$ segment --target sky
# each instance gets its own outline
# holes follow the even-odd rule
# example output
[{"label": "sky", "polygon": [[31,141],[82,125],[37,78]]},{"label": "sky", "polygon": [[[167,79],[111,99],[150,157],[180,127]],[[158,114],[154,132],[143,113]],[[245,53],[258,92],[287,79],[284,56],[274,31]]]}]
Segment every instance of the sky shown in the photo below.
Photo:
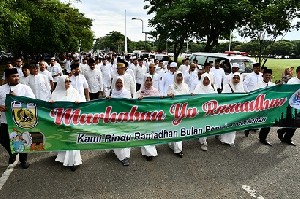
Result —
[{"label": "sky", "polygon": [[[142,33],[142,21],[138,20],[132,20],[132,18],[139,18],[143,20],[144,32],[148,32],[152,30],[152,28],[148,26],[148,20],[154,16],[152,15],[147,15],[147,10],[143,9],[145,4],[144,0],[81,0],[81,2],[71,1],[73,6],[79,9],[80,12],[85,14],[86,17],[93,19],[93,23],[92,30],[94,33],[96,38],[104,36],[112,31],[116,31],[120,32],[125,35],[125,9],[126,11],[126,24],[127,36],[130,40],[135,41],[145,40],[145,34]],[[283,39],[292,40],[300,40],[300,31],[293,31],[286,34]],[[235,35],[235,40],[244,41],[248,41],[248,40]]]}]

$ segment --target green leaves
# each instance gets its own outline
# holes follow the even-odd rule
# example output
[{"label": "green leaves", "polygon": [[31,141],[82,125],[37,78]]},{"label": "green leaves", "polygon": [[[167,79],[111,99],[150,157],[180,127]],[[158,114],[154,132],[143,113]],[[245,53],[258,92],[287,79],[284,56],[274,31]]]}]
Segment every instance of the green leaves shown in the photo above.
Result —
[{"label": "green leaves", "polygon": [[77,9],[73,8],[68,4],[62,3],[58,0],[6,0],[0,2],[0,9],[4,11],[0,13],[0,47],[17,55],[24,54],[34,54],[49,53],[77,51],[79,49],[79,45],[81,42],[81,49],[85,51],[91,50],[94,36],[91,30],[92,20],[86,17]]}]

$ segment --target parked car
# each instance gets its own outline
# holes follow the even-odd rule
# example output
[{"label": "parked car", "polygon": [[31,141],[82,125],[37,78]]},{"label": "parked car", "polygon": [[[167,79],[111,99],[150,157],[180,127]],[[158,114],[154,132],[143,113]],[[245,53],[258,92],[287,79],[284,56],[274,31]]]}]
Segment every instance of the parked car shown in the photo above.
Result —
[{"label": "parked car", "polygon": [[210,53],[198,52],[196,53],[192,53],[192,54],[189,58],[190,62],[191,62],[195,59],[197,60],[199,65],[203,66],[205,64],[203,63],[208,63],[211,61],[214,63],[216,59],[221,59],[221,65],[223,65],[224,70],[227,75],[231,72],[231,64],[235,63],[239,64],[240,69],[238,70],[242,73],[248,73],[252,72],[253,68],[253,63],[257,63],[254,59],[247,56],[239,55],[230,55],[223,53]]}]

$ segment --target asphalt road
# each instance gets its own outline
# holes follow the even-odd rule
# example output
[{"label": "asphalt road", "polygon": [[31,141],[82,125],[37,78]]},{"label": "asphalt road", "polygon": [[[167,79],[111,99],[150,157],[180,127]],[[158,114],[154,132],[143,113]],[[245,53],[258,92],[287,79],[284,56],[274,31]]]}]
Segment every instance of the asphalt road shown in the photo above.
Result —
[{"label": "asphalt road", "polygon": [[[258,134],[252,134],[246,139],[242,133],[237,134],[236,144],[234,148],[220,144],[214,137],[208,138],[208,152],[201,151],[198,140],[184,141],[183,146],[184,157],[181,159],[172,154],[166,145],[157,146],[159,155],[151,162],[147,162],[141,155],[139,147],[132,150],[129,168],[122,166],[114,154],[101,151],[82,151],[83,164],[74,172],[54,161],[56,153],[45,153],[29,154],[31,165],[26,171],[22,169],[17,165],[0,191],[0,199],[7,199],[64,198],[69,199],[115,198],[192,198],[222,199],[227,198],[234,199],[241,198],[300,199],[300,193],[299,172],[300,168],[299,160],[300,133],[298,129],[293,139],[299,146],[294,147],[279,142],[275,128],[273,128],[268,140],[274,145],[272,147],[261,145],[258,141]],[[0,146],[0,175],[6,170],[8,158],[4,149]]]}]

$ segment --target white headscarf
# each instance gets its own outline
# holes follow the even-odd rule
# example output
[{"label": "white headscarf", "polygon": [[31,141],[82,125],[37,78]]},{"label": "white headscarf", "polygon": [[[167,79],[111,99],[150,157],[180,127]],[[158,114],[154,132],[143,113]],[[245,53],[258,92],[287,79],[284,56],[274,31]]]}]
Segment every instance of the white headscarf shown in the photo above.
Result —
[{"label": "white headscarf", "polygon": [[[126,98],[130,99],[131,98],[131,94],[130,93],[124,86],[124,78],[121,76],[117,76],[115,80],[117,81],[114,82],[113,89],[111,95],[112,98]],[[116,85],[116,84],[119,79],[122,81],[123,85],[122,89],[121,90],[117,90]]]},{"label": "white headscarf", "polygon": [[[211,84],[211,80],[210,76],[206,73],[205,73],[201,76],[201,80],[199,84],[198,84],[193,92],[195,94],[202,94],[217,93],[217,92]],[[208,78],[210,82],[209,85],[205,86],[203,83],[205,77],[207,77]]]},{"label": "white headscarf", "polygon": [[56,101],[63,101],[76,102],[74,101],[82,102],[82,98],[77,90],[70,85],[70,86],[67,90],[65,87],[65,83],[66,79],[68,79],[70,80],[68,76],[66,75],[62,75],[64,76],[60,76],[58,80],[57,85],[51,96],[51,100]]},{"label": "white headscarf", "polygon": [[[224,86],[222,93],[245,93],[244,86],[243,88],[243,83],[241,81],[241,76],[239,72],[235,72],[232,76],[230,82]],[[233,82],[233,77],[235,76],[239,76],[240,78],[240,82],[236,84],[234,83]]]},{"label": "white headscarf", "polygon": [[158,89],[156,89],[156,88],[152,86],[148,89],[145,87],[145,85],[147,78],[151,78],[152,80],[152,76],[149,74],[145,74],[144,76],[144,80],[141,86],[141,89],[138,91],[136,96],[138,97],[141,96],[145,97],[148,96],[158,96],[160,95]]},{"label": "white headscarf", "polygon": [[174,73],[174,81],[172,85],[170,85],[170,88],[168,90],[168,94],[173,93],[175,95],[181,95],[188,94],[190,93],[188,85],[185,82],[184,84],[184,79],[182,79],[182,83],[180,84],[177,83],[177,78],[178,74],[182,74],[182,72],[178,71]]}]

